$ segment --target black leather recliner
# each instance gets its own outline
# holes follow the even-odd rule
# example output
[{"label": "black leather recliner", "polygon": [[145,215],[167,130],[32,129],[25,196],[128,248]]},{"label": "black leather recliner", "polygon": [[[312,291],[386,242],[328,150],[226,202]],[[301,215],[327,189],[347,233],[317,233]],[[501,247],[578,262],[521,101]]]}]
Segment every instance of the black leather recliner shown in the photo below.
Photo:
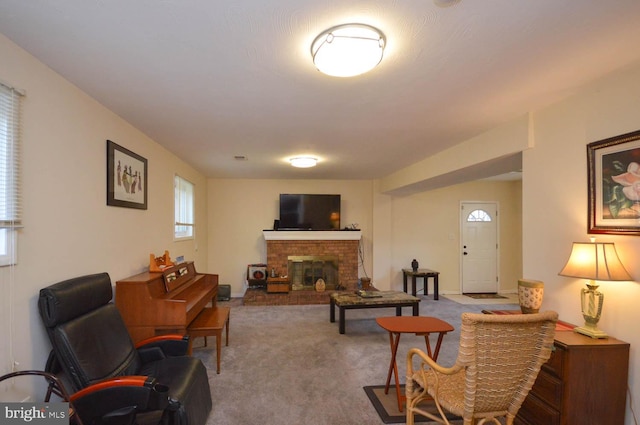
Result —
[{"label": "black leather recliner", "polygon": [[107,272],[67,280],[42,289],[39,298],[38,307],[53,348],[47,363],[47,371],[61,375],[72,392],[71,400],[84,424],[101,424],[158,423],[174,425],[204,425],[212,406],[212,402],[206,369],[200,360],[186,355],[189,337],[175,336],[160,336],[134,345],[118,309],[112,302],[112,284]]}]

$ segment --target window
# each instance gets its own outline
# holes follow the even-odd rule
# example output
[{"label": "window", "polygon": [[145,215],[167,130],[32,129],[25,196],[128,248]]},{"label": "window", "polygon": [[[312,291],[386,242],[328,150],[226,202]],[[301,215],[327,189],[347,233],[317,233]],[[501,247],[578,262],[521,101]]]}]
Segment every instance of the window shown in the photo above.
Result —
[{"label": "window", "polygon": [[20,141],[21,129],[20,120],[21,92],[0,83],[0,267],[16,263],[17,228],[21,227],[21,212],[20,161]]},{"label": "window", "polygon": [[184,239],[193,238],[194,234],[194,185],[188,181],[176,175],[174,179],[175,209],[175,222],[174,239]]},{"label": "window", "polygon": [[467,221],[470,222],[491,222],[492,220],[490,214],[483,210],[473,210],[467,217]]}]

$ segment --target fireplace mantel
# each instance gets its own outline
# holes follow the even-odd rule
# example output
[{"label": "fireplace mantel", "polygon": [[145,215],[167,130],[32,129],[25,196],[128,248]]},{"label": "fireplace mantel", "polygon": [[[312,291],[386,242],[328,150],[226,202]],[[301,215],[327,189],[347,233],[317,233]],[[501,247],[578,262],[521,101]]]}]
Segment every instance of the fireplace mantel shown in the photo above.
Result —
[{"label": "fireplace mantel", "polygon": [[264,230],[263,234],[266,241],[297,241],[320,240],[361,240],[361,230],[322,231],[284,231]]}]

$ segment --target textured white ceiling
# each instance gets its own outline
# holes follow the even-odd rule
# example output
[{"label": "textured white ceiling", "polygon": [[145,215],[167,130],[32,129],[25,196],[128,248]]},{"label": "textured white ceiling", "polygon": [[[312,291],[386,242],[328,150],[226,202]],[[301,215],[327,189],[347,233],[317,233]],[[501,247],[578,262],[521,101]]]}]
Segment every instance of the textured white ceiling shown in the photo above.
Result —
[{"label": "textured white ceiling", "polygon": [[[232,0],[0,0],[0,32],[161,144],[212,178],[302,178],[365,179],[382,177],[506,121],[564,98],[583,84],[640,59],[640,0],[462,0],[448,7],[438,7],[444,0]],[[371,73],[348,80],[325,76],[316,71],[310,57],[310,42],[324,29],[346,22],[366,23],[382,29],[388,42],[382,64]],[[297,170],[286,164],[286,157],[311,153],[322,160],[314,169]],[[233,158],[239,154],[249,158],[244,162]]]}]

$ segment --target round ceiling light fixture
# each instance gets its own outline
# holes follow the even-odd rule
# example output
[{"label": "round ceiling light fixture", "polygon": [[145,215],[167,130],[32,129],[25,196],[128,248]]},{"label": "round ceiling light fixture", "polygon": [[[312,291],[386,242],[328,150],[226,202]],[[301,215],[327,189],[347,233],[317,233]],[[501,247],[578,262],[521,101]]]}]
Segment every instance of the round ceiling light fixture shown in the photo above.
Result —
[{"label": "round ceiling light fixture", "polygon": [[460,2],[462,0],[434,0],[434,4],[439,7],[443,7],[444,8],[452,6]]},{"label": "round ceiling light fixture", "polygon": [[371,70],[381,62],[386,42],[384,34],[376,28],[365,24],[345,24],[330,28],[316,37],[311,46],[311,52],[314,63],[318,70],[330,76],[343,77],[350,77],[362,74]]},{"label": "round ceiling light fixture", "polygon": [[309,156],[300,156],[298,157],[290,158],[289,161],[292,166],[298,168],[308,168],[316,166],[318,161],[317,158]]}]

